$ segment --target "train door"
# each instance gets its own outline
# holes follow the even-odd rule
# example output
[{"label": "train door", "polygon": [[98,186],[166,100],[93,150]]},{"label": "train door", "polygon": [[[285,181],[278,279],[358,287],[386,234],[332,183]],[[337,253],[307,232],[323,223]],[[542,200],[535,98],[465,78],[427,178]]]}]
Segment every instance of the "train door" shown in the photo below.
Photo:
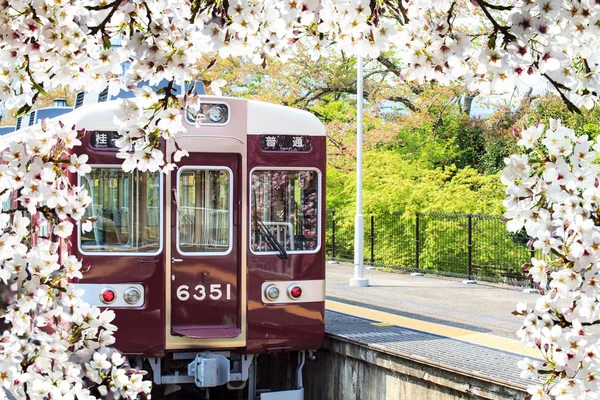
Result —
[{"label": "train door", "polygon": [[240,156],[232,154],[192,153],[178,164],[178,168],[173,174],[171,193],[172,208],[171,267],[171,320],[172,334],[193,338],[233,338],[240,334],[242,325],[239,295],[241,272],[240,226]]}]

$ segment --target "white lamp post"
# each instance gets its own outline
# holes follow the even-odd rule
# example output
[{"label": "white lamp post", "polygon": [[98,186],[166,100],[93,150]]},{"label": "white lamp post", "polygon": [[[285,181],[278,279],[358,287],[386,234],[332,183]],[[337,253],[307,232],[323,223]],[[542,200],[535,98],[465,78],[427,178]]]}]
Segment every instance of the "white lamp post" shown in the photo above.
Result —
[{"label": "white lamp post", "polygon": [[368,286],[368,279],[364,278],[363,251],[364,253],[364,217],[362,213],[362,180],[363,164],[362,160],[363,156],[362,146],[363,142],[363,58],[359,55],[357,58],[357,149],[356,153],[357,163],[356,204],[355,227],[354,264],[354,277],[350,279],[350,286],[363,287]]}]

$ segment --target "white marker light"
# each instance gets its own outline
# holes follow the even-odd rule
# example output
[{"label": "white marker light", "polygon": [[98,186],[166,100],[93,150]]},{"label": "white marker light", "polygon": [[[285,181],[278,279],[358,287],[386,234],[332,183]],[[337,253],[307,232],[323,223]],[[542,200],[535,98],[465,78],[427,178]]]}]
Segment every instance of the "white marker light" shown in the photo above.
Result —
[{"label": "white marker light", "polygon": [[125,301],[130,304],[133,304],[138,303],[141,297],[141,293],[138,288],[130,287],[124,292],[123,296]]},{"label": "white marker light", "polygon": [[265,288],[265,296],[268,300],[274,301],[279,297],[280,293],[280,292],[277,286],[273,285],[270,285]]}]

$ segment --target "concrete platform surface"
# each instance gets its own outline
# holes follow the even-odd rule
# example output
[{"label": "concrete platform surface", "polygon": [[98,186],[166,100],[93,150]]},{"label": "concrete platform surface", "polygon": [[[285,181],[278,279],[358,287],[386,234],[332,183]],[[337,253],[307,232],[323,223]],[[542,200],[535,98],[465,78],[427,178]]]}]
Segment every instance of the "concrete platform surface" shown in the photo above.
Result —
[{"label": "concrete platform surface", "polygon": [[326,269],[327,286],[326,295],[328,300],[374,309],[413,319],[495,335],[516,340],[516,332],[521,326],[522,317],[510,315],[518,302],[525,301],[533,305],[539,295],[523,293],[522,288],[478,282],[477,284],[463,284],[461,279],[445,278],[433,275],[413,276],[407,273],[393,273],[374,270],[365,270],[365,276],[369,281],[369,287],[349,287],[349,281],[353,274],[353,266],[349,264],[327,264]]},{"label": "concrete platform surface", "polygon": [[426,275],[421,277],[366,269],[365,275],[370,285],[364,288],[350,287],[348,282],[353,273],[353,266],[346,264],[328,264],[327,269],[327,299],[326,332],[333,337],[358,343],[394,354],[468,373],[497,382],[505,382],[509,385],[523,390],[530,382],[520,378],[517,362],[524,357],[539,358],[538,349],[527,349],[517,340],[516,331],[521,327],[521,318],[510,315],[518,301],[526,300],[533,305],[538,295],[522,293],[522,288],[479,283],[466,285],[459,280]]}]

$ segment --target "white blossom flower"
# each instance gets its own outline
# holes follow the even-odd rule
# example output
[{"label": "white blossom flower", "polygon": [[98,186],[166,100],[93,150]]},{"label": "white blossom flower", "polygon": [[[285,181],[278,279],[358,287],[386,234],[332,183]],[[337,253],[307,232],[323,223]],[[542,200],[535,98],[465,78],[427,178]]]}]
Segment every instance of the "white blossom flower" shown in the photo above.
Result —
[{"label": "white blossom flower", "polygon": [[518,362],[517,366],[522,370],[520,376],[523,379],[537,379],[538,375],[537,371],[539,368],[539,362],[532,360],[528,358],[524,358]]},{"label": "white blossom flower", "polygon": [[530,149],[534,147],[544,131],[544,124],[539,124],[541,125],[529,127],[521,132],[521,139],[517,143],[517,145],[526,147],[526,148]]},{"label": "white blossom flower", "polygon": [[89,157],[85,154],[78,156],[74,154],[71,157],[71,163],[69,167],[69,171],[75,173],[82,175],[86,174],[91,172],[91,167],[86,164]]},{"label": "white blossom flower", "polygon": [[55,227],[53,231],[57,236],[61,237],[66,238],[70,236],[73,230],[73,225],[71,222],[67,221],[62,221]]},{"label": "white blossom flower", "polygon": [[[158,0],[116,3],[109,14],[104,6],[84,8],[83,3],[59,1],[31,2],[16,0],[0,11],[0,101],[7,110],[31,104],[42,88],[49,92],[62,85],[70,91],[134,90],[137,100],[122,100],[114,116],[121,138],[116,141],[125,171],[171,171],[174,167],[161,152],[161,138],[169,141],[186,129],[182,121],[183,93],[170,92],[176,82],[203,81],[202,55],[206,49],[224,56],[244,56],[260,64],[293,57],[302,43],[309,46],[313,60],[335,51],[373,57],[390,49],[402,61],[405,80],[446,84],[461,78],[469,89],[485,94],[493,90],[506,90],[518,81],[529,82],[545,79],[575,106],[590,107],[597,105],[600,70],[600,9],[588,1],[532,0],[510,3],[508,12],[481,2],[467,2],[459,7],[451,0],[409,0],[398,6],[384,2],[372,10],[366,0],[230,1],[227,8],[218,2],[207,12],[193,13],[193,1],[172,0],[167,8]],[[594,389],[598,363],[572,347],[582,344],[590,334],[584,326],[568,340],[559,340],[565,332],[549,329],[547,325],[576,324],[576,317],[593,318],[597,310],[598,230],[592,217],[598,214],[598,167],[594,165],[600,146],[576,135],[557,121],[550,121],[549,128],[527,128],[518,143],[524,147],[524,154],[507,158],[501,181],[507,185],[506,216],[511,233],[524,229],[542,252],[528,272],[544,291],[550,285],[549,296],[528,315],[518,336],[529,345],[540,343],[546,329],[557,338],[543,355],[556,358],[558,367],[572,375],[554,382],[550,393],[558,398],[578,397]],[[23,372],[15,354],[22,347],[14,335],[34,334],[50,343],[69,343],[69,323],[85,330],[82,339],[73,344],[74,353],[87,364],[114,342],[109,314],[84,306],[71,291],[49,303],[36,289],[50,290],[47,280],[56,275],[79,274],[76,260],[67,266],[56,260],[56,245],[45,242],[33,245],[26,242],[38,222],[13,213],[12,224],[5,221],[0,237],[0,259],[4,260],[0,279],[23,281],[29,272],[36,278],[26,289],[43,304],[35,319],[18,311],[18,302],[10,304],[5,318],[13,325],[0,354],[1,367],[15,376],[7,391],[19,398],[94,398],[73,366],[71,383],[51,383],[53,371],[46,371],[51,354],[40,357],[37,371]],[[6,164],[0,166],[0,189],[18,193],[19,204],[36,216],[44,202],[56,223],[53,229],[66,236],[91,202],[84,190],[73,188],[64,177],[66,171],[88,173],[87,157],[71,155],[71,164],[66,167],[55,152],[79,146],[81,134],[72,127],[43,122],[32,138],[22,143],[11,143],[1,155]],[[138,391],[148,393],[148,384],[114,364],[110,374],[113,384],[95,390],[120,397],[136,398]],[[35,328],[63,306],[73,305],[73,314],[57,316],[64,324],[52,335]],[[496,23],[484,23],[474,28],[457,23],[474,12],[490,21],[506,21],[507,27],[499,31]],[[533,399],[548,399],[550,389],[541,385],[527,388]],[[98,39],[118,39],[120,46],[100,47]],[[576,306],[559,310],[559,300]],[[32,300],[19,300],[24,309],[32,306]],[[33,351],[26,348],[19,357],[32,357]],[[481,45],[480,37],[487,37],[487,45]],[[52,158],[50,167],[42,156]],[[31,380],[26,393],[23,382]],[[172,158],[177,159],[184,153],[176,152]],[[150,86],[161,86],[159,93]],[[90,220],[82,223],[89,230]]]}]

